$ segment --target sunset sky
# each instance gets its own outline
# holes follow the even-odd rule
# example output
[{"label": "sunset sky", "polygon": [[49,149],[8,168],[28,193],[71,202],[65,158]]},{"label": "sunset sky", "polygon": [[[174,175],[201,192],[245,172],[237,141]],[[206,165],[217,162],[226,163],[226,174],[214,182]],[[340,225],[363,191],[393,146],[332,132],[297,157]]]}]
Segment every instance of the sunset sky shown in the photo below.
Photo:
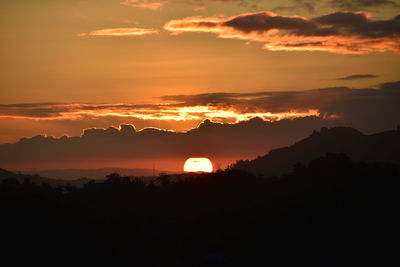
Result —
[{"label": "sunset sky", "polygon": [[[371,132],[396,126],[397,102],[399,96],[400,64],[400,0],[386,0],[292,0],[270,1],[244,0],[94,0],[83,1],[63,0],[2,0],[0,4],[2,12],[0,27],[1,31],[0,42],[2,78],[0,82],[0,143],[13,143],[24,137],[28,138],[40,134],[58,138],[62,136],[81,136],[83,129],[117,127],[121,124],[132,124],[138,130],[151,127],[182,132],[196,127],[205,119],[222,123],[238,123],[258,116],[268,122],[312,116],[327,120],[342,119],[349,125]],[[375,105],[382,107],[379,114],[368,109]],[[369,115],[377,124],[364,126]],[[350,101],[359,101],[351,110],[346,106]],[[363,101],[355,100],[354,94]]]}]

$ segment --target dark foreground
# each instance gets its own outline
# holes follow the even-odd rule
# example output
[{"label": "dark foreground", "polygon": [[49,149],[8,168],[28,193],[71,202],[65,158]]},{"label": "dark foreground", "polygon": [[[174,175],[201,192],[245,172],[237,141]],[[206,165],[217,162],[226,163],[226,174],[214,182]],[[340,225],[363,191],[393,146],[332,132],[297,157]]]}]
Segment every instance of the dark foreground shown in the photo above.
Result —
[{"label": "dark foreground", "polygon": [[10,260],[8,266],[218,266],[382,266],[400,263],[398,246],[399,238],[400,171],[394,165],[353,163],[345,155],[329,154],[315,160],[308,166],[297,165],[291,173],[278,177],[263,178],[244,172],[232,170],[208,174],[191,174],[179,176],[160,176],[154,183],[147,184],[131,178],[111,174],[104,183],[90,182],[81,189],[70,187],[56,188],[8,179],[1,184],[0,191],[2,262]]}]

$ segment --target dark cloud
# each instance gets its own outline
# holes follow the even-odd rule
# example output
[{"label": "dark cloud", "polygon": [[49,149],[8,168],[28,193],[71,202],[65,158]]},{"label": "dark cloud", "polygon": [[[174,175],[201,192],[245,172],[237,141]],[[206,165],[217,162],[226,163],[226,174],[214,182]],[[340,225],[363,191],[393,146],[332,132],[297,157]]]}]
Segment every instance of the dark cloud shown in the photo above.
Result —
[{"label": "dark cloud", "polygon": [[399,41],[400,34],[400,17],[396,16],[394,19],[386,20],[370,20],[366,13],[358,12],[345,12],[341,11],[321,16],[313,19],[315,21],[321,24],[330,26],[337,27],[344,33],[352,35],[356,35],[361,37],[370,38],[377,38],[381,37],[392,38],[396,38],[398,43]]},{"label": "dark cloud", "polygon": [[176,106],[185,106],[208,105],[215,105],[219,106],[223,103],[225,105],[231,104],[233,105],[243,103],[243,98],[257,98],[265,96],[269,96],[275,94],[272,92],[258,92],[254,93],[208,93],[193,95],[170,95],[158,97],[164,101],[171,101],[176,102]]},{"label": "dark cloud", "polygon": [[400,1],[398,0],[331,0],[330,3],[332,6],[337,7],[343,9],[352,10],[356,10],[361,8],[380,7],[385,6],[396,7],[400,7]]},{"label": "dark cloud", "polygon": [[[293,17],[277,16],[266,12],[262,12],[250,14],[240,15],[221,24],[224,26],[228,26],[245,33],[258,32],[266,32],[273,29],[287,31],[292,34],[298,36],[325,36],[330,35],[334,36],[349,35],[356,35],[362,37],[400,37],[400,20],[397,15],[394,19],[386,20],[379,20],[375,21],[369,19],[367,13],[357,12],[352,12],[341,11],[324,15],[312,19],[308,19],[300,17]],[[215,27],[216,23],[212,23],[215,26],[209,25],[209,27]]]},{"label": "dark cloud", "polygon": [[140,105],[118,104],[80,104],[62,103],[56,102],[58,103],[33,103],[11,104],[0,104],[0,117],[23,118],[50,119],[68,119],[81,118],[85,116],[91,115],[95,116],[97,111],[101,112],[114,111],[126,111],[142,109],[148,109],[152,111],[158,110],[162,107],[159,105]]},{"label": "dark cloud", "polygon": [[185,95],[167,96],[161,97],[162,100],[175,101],[183,106],[196,105],[211,105],[219,107],[224,107],[228,106],[236,109],[240,112],[245,112],[249,109],[262,112],[273,112],[277,113],[295,110],[320,109],[328,103],[343,96],[350,94],[353,89],[345,87],[333,87],[328,88],[300,91],[272,92],[261,92],[252,94],[244,93],[214,93],[194,95]]},{"label": "dark cloud", "polygon": [[[328,3],[331,7],[338,8],[344,10],[349,10],[353,11],[368,8],[373,8],[390,7],[396,8],[400,7],[400,0],[329,0],[325,1],[319,1],[318,4],[324,4]],[[286,6],[278,6],[272,10],[277,12],[282,11],[291,11],[302,8],[307,10],[311,12],[315,10],[318,1],[312,0],[292,0],[293,4]]]},{"label": "dark cloud", "polygon": [[283,5],[277,6],[271,10],[274,12],[279,13],[283,13],[292,12],[301,9],[308,11],[310,13],[314,13],[315,11],[315,1],[313,0],[291,0],[292,4],[290,5]]},{"label": "dark cloud", "polygon": [[390,83],[381,84],[378,90],[374,89],[354,89],[348,94],[331,102],[322,108],[320,112],[325,112],[329,114],[333,112],[339,116],[342,124],[346,126],[351,126],[366,132],[375,132],[389,129],[393,129],[396,125],[400,125],[400,97],[400,82],[394,82]]},{"label": "dark cloud", "polygon": [[165,24],[164,29],[173,32],[208,32],[217,34],[220,38],[226,38],[265,42],[265,49],[273,51],[324,51],[341,54],[363,54],[388,51],[400,52],[400,16],[385,20],[372,20],[367,13],[342,11],[332,13],[313,18],[290,16],[280,16],[270,12],[263,11],[255,13],[247,13],[227,18],[212,18],[192,17],[170,21]]},{"label": "dark cloud", "polygon": [[268,31],[274,29],[279,29],[292,31],[299,32],[310,32],[314,31],[319,27],[313,22],[300,17],[294,17],[276,16],[270,13],[266,12],[257,12],[259,13],[246,14],[237,16],[231,19],[226,21],[221,24],[223,26],[228,26],[240,31],[246,33],[261,31]]},{"label": "dark cloud", "polygon": [[350,80],[367,79],[376,78],[379,76],[372,74],[354,74],[356,75],[351,75],[339,78],[336,80],[343,80],[348,81],[346,80]]},{"label": "dark cloud", "polygon": [[[377,89],[365,88],[333,87],[301,91],[273,92],[261,92],[254,94],[243,94],[221,93],[211,94],[167,96],[162,98],[171,101],[177,101],[184,105],[192,105],[196,103],[203,104],[207,102],[215,106],[219,106],[223,107],[228,106],[242,112],[256,111],[261,112],[273,112],[278,113],[293,110],[302,111],[300,110],[318,109],[322,117],[338,116],[341,123],[354,127],[368,133],[380,131],[393,128],[396,124],[400,124],[400,86],[400,82],[383,83]],[[343,77],[348,79],[358,77],[355,75],[351,76]]]},{"label": "dark cloud", "polygon": [[271,149],[288,144],[300,138],[307,136],[313,129],[328,126],[331,122],[315,117],[310,117],[294,120],[282,120],[278,122],[266,122],[258,118],[236,124],[222,124],[205,121],[197,128],[184,133],[179,133],[150,128],[137,132],[134,127],[129,125],[122,125],[119,129],[111,127],[107,129],[86,129],[82,136],[57,138],[42,136],[37,136],[30,138],[25,138],[14,144],[6,144],[0,145],[0,167],[11,169],[22,169],[81,168],[98,168],[113,165],[119,167],[133,167],[152,168],[153,164],[160,169],[176,171],[181,169],[186,158],[195,156],[205,156],[210,158],[214,163],[223,165],[241,158],[250,158],[263,154]]},{"label": "dark cloud", "polygon": [[361,13],[347,12],[346,12],[341,11],[337,12],[320,16],[314,19],[314,21],[324,25],[330,25],[342,27],[351,27],[355,25],[358,25],[368,23],[368,17],[365,13]]}]

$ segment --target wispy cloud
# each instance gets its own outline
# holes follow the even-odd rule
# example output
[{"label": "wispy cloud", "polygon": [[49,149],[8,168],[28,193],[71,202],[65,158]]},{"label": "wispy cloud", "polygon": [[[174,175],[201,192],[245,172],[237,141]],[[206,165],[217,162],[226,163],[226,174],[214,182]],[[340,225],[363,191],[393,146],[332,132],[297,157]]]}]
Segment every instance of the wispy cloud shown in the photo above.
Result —
[{"label": "wispy cloud", "polygon": [[133,118],[145,120],[154,120],[173,121],[200,120],[209,119],[215,122],[223,122],[227,123],[244,121],[256,117],[262,118],[266,121],[278,121],[284,119],[288,119],[311,116],[319,116],[318,111],[313,109],[307,110],[291,110],[276,112],[257,110],[242,112],[234,106],[227,106],[220,100],[218,105],[204,104],[206,105],[196,104],[190,105],[189,103],[181,102],[174,104],[146,105],[114,104],[75,104],[49,103],[6,105],[0,105],[0,109],[1,113],[0,118],[28,119],[39,120],[77,120],[89,117],[116,117]]},{"label": "wispy cloud", "polygon": [[131,36],[141,36],[146,35],[157,34],[160,32],[159,31],[155,29],[137,28],[113,28],[109,29],[103,29],[92,31],[88,33],[81,33],[80,36]]},{"label": "wispy cloud", "polygon": [[286,12],[292,12],[296,10],[302,9],[307,11],[310,13],[314,13],[315,11],[315,1],[313,0],[291,0],[292,4],[290,5],[283,5],[277,6],[271,10],[274,12],[281,13],[281,12],[285,13]]},{"label": "wispy cloud", "polygon": [[318,0],[320,1],[312,0],[291,0],[292,4],[282,4],[272,9],[272,11],[277,12],[290,12],[301,9],[305,10],[311,13],[314,12],[317,6],[328,6],[342,10],[358,11],[363,10],[375,10],[379,8],[400,8],[400,0]]},{"label": "wispy cloud", "polygon": [[212,17],[191,17],[169,21],[164,25],[164,29],[175,34],[187,32],[204,32],[216,34],[221,38],[238,39],[265,43],[264,48],[271,51],[323,51],[340,54],[364,54],[389,51],[400,52],[400,15],[388,20],[372,20],[369,14],[361,12],[337,12],[320,16],[315,18],[309,18],[294,16],[279,16],[271,12],[246,13],[228,18]]},{"label": "wispy cloud", "polygon": [[182,5],[184,5],[196,11],[202,10],[206,9],[206,4],[201,1],[197,1],[179,0],[171,0],[167,3]]},{"label": "wispy cloud", "polygon": [[161,2],[149,2],[146,0],[126,0],[120,3],[122,5],[139,8],[144,9],[158,10],[163,7],[166,2],[165,1]]},{"label": "wispy cloud", "polygon": [[338,7],[343,9],[352,10],[356,10],[361,8],[380,7],[384,6],[395,7],[400,7],[400,1],[398,0],[330,0],[330,4],[335,7]]},{"label": "wispy cloud", "polygon": [[[206,4],[204,2],[208,1],[206,0],[203,1],[199,0],[192,1],[188,0],[170,0],[162,1],[150,2],[146,0],[126,0],[122,2],[121,1],[121,5],[137,8],[145,9],[158,10],[162,9],[164,6],[172,4],[178,5],[182,5],[197,11],[199,10],[203,10],[206,8]],[[207,0],[210,1],[217,1],[219,0]],[[219,1],[221,2],[226,2],[224,1]]]},{"label": "wispy cloud", "polygon": [[351,75],[339,78],[336,80],[349,80],[366,79],[376,78],[379,76],[372,74],[354,74],[356,75]]}]

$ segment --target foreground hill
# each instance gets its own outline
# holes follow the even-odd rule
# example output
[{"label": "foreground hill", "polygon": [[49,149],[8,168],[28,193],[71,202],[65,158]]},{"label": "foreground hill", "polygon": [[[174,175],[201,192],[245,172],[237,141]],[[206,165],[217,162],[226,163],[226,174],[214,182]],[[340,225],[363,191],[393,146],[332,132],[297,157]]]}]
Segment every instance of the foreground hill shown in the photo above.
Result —
[{"label": "foreground hill", "polygon": [[274,175],[279,175],[291,169],[297,163],[307,164],[313,159],[317,157],[322,156],[329,152],[340,153],[344,153],[352,159],[357,161],[376,162],[384,162],[400,164],[400,130],[387,131],[370,135],[366,135],[352,128],[342,127],[336,127],[334,128],[322,128],[319,132],[315,131],[308,137],[298,142],[291,146],[272,150],[266,155],[250,160],[241,160],[232,165],[230,168],[249,171],[253,173],[267,176]]}]

